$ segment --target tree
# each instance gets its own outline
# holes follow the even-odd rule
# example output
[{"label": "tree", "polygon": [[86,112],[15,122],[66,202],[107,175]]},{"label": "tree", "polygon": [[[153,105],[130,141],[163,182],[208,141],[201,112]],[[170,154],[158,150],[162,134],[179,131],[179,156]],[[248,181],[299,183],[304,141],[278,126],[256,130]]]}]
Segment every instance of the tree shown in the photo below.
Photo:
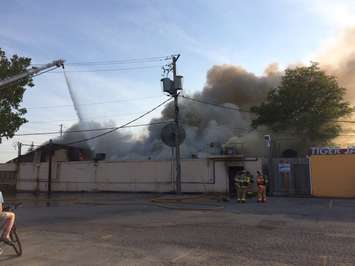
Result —
[{"label": "tree", "polygon": [[344,101],[345,89],[339,86],[334,76],[328,75],[320,69],[317,63],[313,63],[308,67],[304,66],[286,70],[281,82],[280,86],[270,91],[265,102],[258,106],[252,107],[251,111],[255,113],[256,117],[252,122],[252,126],[255,128],[262,125],[266,126],[275,132],[287,132],[301,139],[305,147],[312,145],[324,145],[341,133],[341,127],[336,122],[337,119],[351,114],[353,110],[350,106],[349,102]]},{"label": "tree", "polygon": [[[25,108],[21,108],[20,105],[23,99],[23,96],[26,89],[25,87],[28,86],[33,87],[32,78],[24,78],[24,79],[1,88],[0,89],[0,137],[12,138],[21,125],[28,121],[23,117],[27,112]],[[18,55],[14,55],[10,58],[7,58],[5,53],[0,47],[0,80],[13,76],[20,73],[24,72],[31,62],[31,59],[26,57],[19,57]]]}]

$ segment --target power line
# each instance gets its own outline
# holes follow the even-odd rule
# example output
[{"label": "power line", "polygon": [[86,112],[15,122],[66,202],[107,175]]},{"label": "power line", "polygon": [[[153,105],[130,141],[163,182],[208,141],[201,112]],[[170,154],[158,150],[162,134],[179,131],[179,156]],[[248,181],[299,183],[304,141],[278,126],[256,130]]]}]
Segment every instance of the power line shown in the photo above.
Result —
[{"label": "power line", "polygon": [[98,65],[117,64],[129,64],[142,63],[149,62],[162,61],[171,60],[171,56],[169,55],[167,56],[159,56],[153,57],[135,58],[123,59],[109,60],[89,61],[73,62],[69,62],[65,64],[67,65],[77,66],[86,65]]},{"label": "power line", "polygon": [[[221,108],[237,111],[242,112],[253,113],[253,112],[246,110],[245,110],[238,108],[230,107],[218,104],[205,101],[196,99],[189,97],[181,95],[181,97],[182,97],[189,100],[203,104],[205,104],[218,107]],[[336,120],[333,122],[346,123],[355,123],[355,121],[349,120]]]},{"label": "power line", "polygon": [[238,108],[230,107],[218,104],[205,101],[196,99],[189,97],[181,95],[182,98],[187,99],[191,101],[203,104],[205,104],[221,108],[237,111],[242,112],[252,113],[251,111],[245,110]]},{"label": "power line", "polygon": [[[23,125],[32,124],[49,124],[47,123],[56,124],[61,122],[78,121],[77,117],[76,119],[55,120],[37,121],[31,121]],[[109,118],[122,117],[136,115],[141,114],[139,113],[128,113],[126,114],[110,116],[98,116],[88,117],[88,119],[105,118]],[[81,120],[81,122],[90,122],[94,120],[92,120]]]},{"label": "power line", "polygon": [[[157,98],[161,98],[164,96],[152,96],[150,97],[146,97],[131,99],[117,100],[98,102],[86,103],[78,104],[78,106],[99,105],[102,104],[118,103],[121,102],[126,102],[144,100]],[[73,104],[69,104],[67,105],[59,105],[43,106],[39,106],[31,107],[25,108],[29,110],[36,109],[43,109],[60,108],[73,107]]]},{"label": "power line", "polygon": [[126,123],[121,126],[115,128],[111,130],[95,136],[87,138],[81,140],[68,143],[64,144],[65,145],[71,145],[80,143],[88,141],[94,139],[98,138],[111,133],[118,130],[119,129],[126,127],[131,124],[145,116],[154,111],[165,104],[174,98],[171,97],[155,107],[145,113],[134,119]]},{"label": "power line", "polygon": [[[106,130],[110,129],[110,131],[105,132],[101,134],[91,137],[76,141],[64,144],[62,145],[70,145],[88,141],[108,134],[123,128],[129,128],[143,126],[155,125],[159,124],[168,123],[172,121],[166,121],[153,123],[137,125],[133,125],[129,126],[131,124],[147,115],[151,113],[171,100],[173,98],[169,98],[150,110],[141,115],[134,119],[118,127],[117,127],[102,129],[77,130],[70,131],[70,133],[84,132],[93,131]],[[30,136],[47,135],[51,135],[61,133],[58,131],[54,132],[40,132],[32,133],[16,134],[13,136]]]},{"label": "power line", "polygon": [[169,60],[171,59],[169,55],[168,57],[155,57],[136,59],[117,60],[105,61],[94,61],[80,62],[76,62],[68,63],[65,65],[75,66],[79,66],[106,65],[110,65],[129,64],[135,64],[148,63],[162,61]]},{"label": "power line", "polygon": [[[108,127],[106,128],[101,128],[78,130],[70,130],[63,132],[66,134],[76,133],[89,132],[103,131],[108,130],[112,130],[118,128],[116,127]],[[50,132],[41,132],[25,133],[15,134],[15,136],[32,136],[49,135],[53,135],[58,134],[61,132],[59,131],[52,131]],[[160,121],[162,122],[149,123],[126,126],[123,128],[131,128],[147,126],[151,126],[165,124],[172,122],[170,121]]]},{"label": "power line", "polygon": [[[114,60],[108,60],[90,61],[68,62],[64,65],[78,66],[85,65],[97,65],[118,64],[124,64],[137,63],[141,63],[159,61],[171,60],[172,56],[173,55],[168,55],[164,56],[147,57],[137,58],[118,59]],[[30,64],[33,66],[41,66],[46,64]]]},{"label": "power line", "polygon": [[24,146],[30,146],[28,147],[37,146],[42,146],[40,145],[30,144],[22,143],[21,141],[21,145]]},{"label": "power line", "polygon": [[[124,68],[120,68],[115,69],[113,68],[107,69],[103,69],[85,70],[66,70],[67,73],[80,72],[114,72],[118,71],[135,70],[144,69],[161,68],[161,65],[154,65],[150,66],[132,67]],[[62,73],[61,71],[53,71],[49,73],[51,74],[55,74]]]}]

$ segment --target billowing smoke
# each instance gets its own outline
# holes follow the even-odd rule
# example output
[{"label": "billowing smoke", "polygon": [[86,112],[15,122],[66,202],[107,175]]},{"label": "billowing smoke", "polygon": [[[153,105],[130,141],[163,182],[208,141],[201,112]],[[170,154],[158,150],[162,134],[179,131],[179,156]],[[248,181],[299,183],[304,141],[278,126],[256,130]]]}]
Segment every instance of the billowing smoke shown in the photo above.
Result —
[{"label": "billowing smoke", "polygon": [[336,76],[341,86],[345,87],[347,90],[347,97],[350,102],[355,103],[355,48],[354,44],[355,42],[355,26],[354,28],[350,28],[343,32],[333,45],[321,53],[321,54],[317,59],[320,63],[321,67],[328,72]]},{"label": "billowing smoke", "polygon": [[[281,77],[279,71],[271,71],[270,68],[275,69],[275,65],[268,67],[266,75],[260,77],[248,72],[241,67],[232,65],[218,65],[211,68],[207,74],[207,82],[201,93],[197,93],[191,97],[198,101],[192,101],[189,99],[183,99],[180,106],[181,120],[186,130],[187,134],[186,140],[182,147],[185,157],[189,157],[196,153],[200,158],[211,153],[220,153],[223,145],[227,143],[237,148],[242,153],[249,155],[263,155],[265,148],[263,137],[263,133],[252,131],[250,127],[251,115],[248,111],[251,106],[259,104],[264,100],[269,90],[278,85]],[[172,119],[174,116],[173,107],[171,103],[162,113],[162,120]],[[214,103],[228,108],[223,108],[201,103],[205,102]],[[234,110],[239,108],[241,111]]]},{"label": "billowing smoke", "polygon": [[207,82],[201,94],[201,98],[210,101],[220,104],[227,103],[232,103],[242,107],[249,107],[258,104],[264,100],[268,91],[278,85],[280,77],[276,64],[272,64],[265,70],[266,76],[258,77],[253,74],[248,72],[241,67],[232,65],[213,66],[207,73]]},{"label": "billowing smoke", "polygon": [[[256,132],[250,132],[251,113],[237,110],[248,110],[252,106],[261,103],[265,98],[268,91],[278,85],[280,81],[280,75],[274,65],[268,67],[265,76],[258,77],[238,66],[228,65],[212,66],[207,75],[207,82],[202,92],[189,97],[199,101],[216,103],[227,108],[223,108],[201,103],[184,98],[179,98],[180,119],[186,133],[186,138],[181,147],[182,156],[186,158],[197,157],[204,157],[210,154],[220,154],[224,144],[233,145],[241,152],[250,155],[261,155],[264,151],[263,134]],[[148,127],[147,133],[137,137],[122,130],[104,136],[91,141],[90,145],[95,153],[106,153],[108,159],[114,160],[121,159],[159,159],[170,158],[172,150],[161,141],[160,136],[163,125],[152,125]],[[102,124],[95,122],[80,122],[68,130],[85,129],[116,126],[113,122]],[[174,117],[174,107],[171,101],[163,110],[160,118],[154,119],[150,122],[172,121]],[[62,143],[70,143],[88,137],[88,133],[68,133],[63,136]],[[89,132],[90,137],[101,132]],[[86,144],[77,144],[85,149]]]},{"label": "billowing smoke", "polygon": [[[355,45],[354,47],[355,39],[355,27],[349,28],[339,35],[341,36],[316,59],[320,62],[320,66],[327,72],[336,76],[339,83],[342,87],[346,88],[346,100],[350,102],[355,107]],[[343,131],[343,136],[339,136],[334,143],[344,146],[348,146],[355,145],[355,128],[354,124],[348,123],[342,123]],[[347,120],[355,120],[355,114]]]},{"label": "billowing smoke", "polygon": [[[263,130],[254,131],[250,129],[252,114],[244,111],[264,101],[269,90],[276,87],[280,82],[282,73],[278,69],[277,64],[273,63],[266,68],[263,76],[257,76],[239,66],[231,65],[217,65],[208,70],[206,84],[202,91],[191,96],[185,95],[197,101],[185,98],[179,98],[180,114],[181,121],[186,133],[186,138],[181,147],[182,157],[186,158],[197,157],[204,157],[211,154],[220,154],[224,145],[235,146],[242,153],[249,156],[265,156],[264,134],[271,133]],[[92,141],[90,145],[95,153],[106,153],[108,159],[112,160],[133,159],[162,159],[171,158],[172,149],[161,142],[160,136],[163,125],[150,125],[145,133],[138,137],[126,131],[121,130]],[[321,56],[316,59],[327,72],[336,76],[341,85],[347,88],[347,99],[355,104],[355,46],[355,29],[351,29],[345,33],[342,40],[332,49],[325,53],[332,56]],[[297,149],[297,140],[292,140],[292,136],[288,138],[273,134],[274,140],[276,139],[276,149],[278,154],[287,148]],[[163,110],[160,118],[153,119],[151,123],[173,120],[174,116],[173,102],[170,102]],[[115,127],[113,122],[102,124],[91,122],[84,125],[80,123],[68,130],[82,128]],[[87,137],[87,135],[77,134],[65,134],[61,142],[66,143]],[[222,108],[200,102],[209,102],[227,107]],[[346,139],[339,142],[348,144],[350,140]],[[88,148],[87,144],[80,143],[79,146]],[[348,126],[345,130],[352,130]],[[99,134],[96,132],[89,135]]]}]

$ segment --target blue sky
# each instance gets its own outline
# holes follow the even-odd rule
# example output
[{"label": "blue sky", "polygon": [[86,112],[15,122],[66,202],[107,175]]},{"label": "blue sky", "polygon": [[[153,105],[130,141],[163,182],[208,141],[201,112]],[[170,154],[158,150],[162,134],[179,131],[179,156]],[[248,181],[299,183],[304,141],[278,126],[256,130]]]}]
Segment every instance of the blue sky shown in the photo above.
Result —
[{"label": "blue sky", "polygon": [[[268,64],[275,62],[282,68],[289,64],[308,60],[342,29],[354,25],[355,1],[341,0],[253,0],[249,1],[237,0],[226,1],[186,0],[176,1],[150,0],[54,1],[21,1],[13,0],[3,2],[0,20],[0,47],[10,55],[14,53],[32,58],[34,63],[45,63],[62,57],[67,62],[113,60],[162,56],[179,53],[178,72],[184,76],[184,88],[187,94],[202,90],[205,80],[207,70],[215,64],[232,64],[241,65],[249,71],[261,75]],[[110,101],[122,101],[112,104],[82,106],[87,117],[97,117],[101,123],[111,120],[118,125],[129,120],[160,103],[164,99],[159,82],[161,73],[159,63],[145,64],[156,68],[110,72],[68,72],[80,104]],[[67,128],[77,120],[62,73],[48,73],[34,79],[35,87],[28,89],[25,94],[23,106],[28,108],[27,118],[30,122],[22,127],[19,133],[58,130],[61,123]],[[17,153],[13,146],[16,141],[41,143],[49,137],[17,137],[0,145],[0,162],[14,157]],[[147,122],[152,116],[160,116],[158,111],[141,122]],[[67,71],[75,69],[68,65]],[[59,105],[70,106],[52,108]]]}]

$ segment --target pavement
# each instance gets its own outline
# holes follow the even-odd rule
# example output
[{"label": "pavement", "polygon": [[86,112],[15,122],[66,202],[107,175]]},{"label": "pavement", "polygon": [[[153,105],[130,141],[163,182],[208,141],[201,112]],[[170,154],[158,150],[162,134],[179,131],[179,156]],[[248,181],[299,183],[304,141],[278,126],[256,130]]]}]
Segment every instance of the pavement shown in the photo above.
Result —
[{"label": "pavement", "polygon": [[3,246],[4,252],[0,257],[0,265],[32,266],[73,265],[238,265],[355,265],[355,199],[271,198],[267,204],[257,204],[253,198],[245,204],[237,204],[234,199],[227,201],[215,196],[187,195],[182,198],[169,195],[118,193],[69,193],[67,194],[54,194],[49,201],[45,195],[36,197],[30,194],[18,194],[14,197],[8,197],[13,202],[23,201],[23,206],[16,211],[18,232],[22,242],[24,252],[21,257],[16,257],[12,248]]}]

